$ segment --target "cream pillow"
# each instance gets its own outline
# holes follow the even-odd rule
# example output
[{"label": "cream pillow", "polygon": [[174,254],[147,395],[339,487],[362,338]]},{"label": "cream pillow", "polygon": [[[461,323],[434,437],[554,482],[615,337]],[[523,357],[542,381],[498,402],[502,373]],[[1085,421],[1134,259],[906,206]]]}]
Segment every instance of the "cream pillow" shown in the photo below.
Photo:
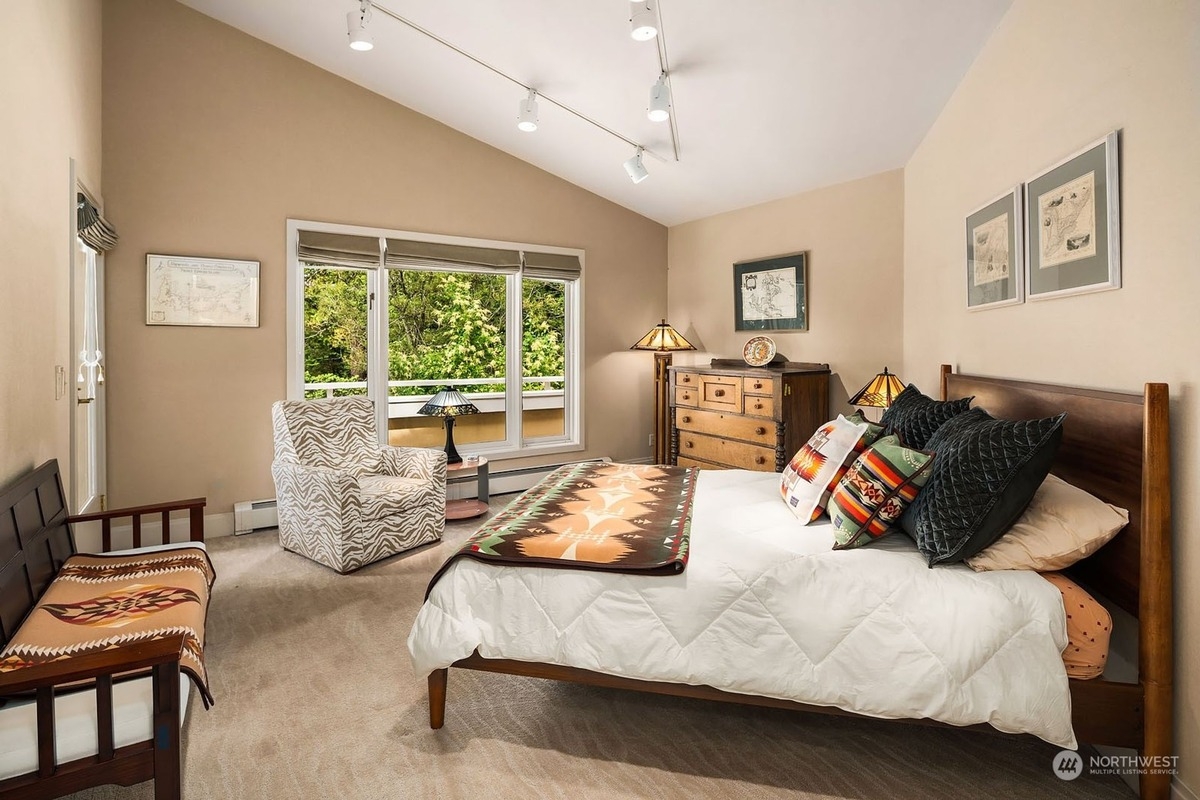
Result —
[{"label": "cream pillow", "polygon": [[1012,527],[990,546],[965,562],[976,571],[1023,569],[1043,572],[1063,569],[1092,554],[1116,535],[1129,521],[1128,511],[1105,502],[1050,473],[1041,485],[1023,514]]}]

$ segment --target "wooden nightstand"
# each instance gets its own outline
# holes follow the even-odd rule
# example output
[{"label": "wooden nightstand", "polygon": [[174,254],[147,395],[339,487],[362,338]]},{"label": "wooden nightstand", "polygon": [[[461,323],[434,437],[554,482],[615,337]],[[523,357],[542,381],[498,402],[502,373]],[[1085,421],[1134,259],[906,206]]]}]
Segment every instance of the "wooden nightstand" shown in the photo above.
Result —
[{"label": "wooden nightstand", "polygon": [[458,473],[467,472],[474,470],[478,489],[478,499],[467,499],[449,500],[446,504],[446,520],[466,519],[479,516],[487,513],[489,497],[489,473],[488,462],[485,457],[472,462],[464,461],[459,463],[447,465],[447,478],[457,477]]}]

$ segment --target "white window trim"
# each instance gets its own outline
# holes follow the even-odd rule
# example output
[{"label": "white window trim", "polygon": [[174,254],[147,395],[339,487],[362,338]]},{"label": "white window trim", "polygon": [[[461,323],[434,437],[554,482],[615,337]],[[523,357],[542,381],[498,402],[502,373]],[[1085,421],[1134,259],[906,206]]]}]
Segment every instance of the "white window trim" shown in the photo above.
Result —
[{"label": "white window trim", "polygon": [[[286,223],[286,394],[288,399],[304,398],[303,325],[303,268],[297,255],[300,230],[410,240],[474,247],[484,247],[577,256],[581,266],[580,278],[567,284],[565,303],[564,435],[524,440],[522,429],[522,392],[506,392],[506,441],[470,444],[470,450],[493,460],[580,451],[585,449],[583,438],[583,324],[582,301],[586,271],[584,250],[536,244],[387,229],[289,218]],[[380,443],[386,443],[388,394],[386,377],[388,373],[387,350],[384,340],[387,329],[387,267],[366,268],[369,292],[373,292],[382,311],[368,314],[368,358],[373,368],[368,372],[368,395],[375,403]],[[508,303],[506,311],[506,374],[521,376],[522,321],[518,303]],[[521,297],[521,274],[506,276],[508,296]]]}]

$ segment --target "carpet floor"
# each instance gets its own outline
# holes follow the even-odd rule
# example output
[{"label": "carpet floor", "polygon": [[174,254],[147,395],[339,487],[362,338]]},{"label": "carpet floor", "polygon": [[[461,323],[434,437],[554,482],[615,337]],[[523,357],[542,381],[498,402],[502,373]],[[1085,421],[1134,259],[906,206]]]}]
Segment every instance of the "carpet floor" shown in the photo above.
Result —
[{"label": "carpet floor", "polygon": [[[188,798],[308,800],[450,798],[792,798],[894,799],[898,800],[1068,798],[1107,800],[1134,796],[1118,778],[1086,775],[1068,783],[1055,777],[1050,764],[1058,749],[1037,739],[727,705],[461,670],[451,671],[445,728],[435,732],[428,727],[425,681],[412,673],[405,642],[431,574],[479,523],[477,519],[449,525],[444,541],[343,576],[280,548],[274,530],[210,542],[218,577],[209,614],[207,656],[216,705],[206,712],[193,691],[185,727],[185,793]],[[131,787],[100,787],[70,796],[76,800],[149,800],[153,794],[150,782]]]}]

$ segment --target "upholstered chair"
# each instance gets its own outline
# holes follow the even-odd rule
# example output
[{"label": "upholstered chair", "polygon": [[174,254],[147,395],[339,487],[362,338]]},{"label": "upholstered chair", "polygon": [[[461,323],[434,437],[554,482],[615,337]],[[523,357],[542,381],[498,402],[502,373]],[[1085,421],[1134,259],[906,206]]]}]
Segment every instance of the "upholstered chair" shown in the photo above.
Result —
[{"label": "upholstered chair", "polygon": [[444,529],[447,464],[445,452],[433,449],[380,446],[377,442],[373,402],[363,396],[305,401],[280,401],[273,404],[274,454],[272,473],[276,485],[280,542],[283,547],[342,573],[441,538]]}]

